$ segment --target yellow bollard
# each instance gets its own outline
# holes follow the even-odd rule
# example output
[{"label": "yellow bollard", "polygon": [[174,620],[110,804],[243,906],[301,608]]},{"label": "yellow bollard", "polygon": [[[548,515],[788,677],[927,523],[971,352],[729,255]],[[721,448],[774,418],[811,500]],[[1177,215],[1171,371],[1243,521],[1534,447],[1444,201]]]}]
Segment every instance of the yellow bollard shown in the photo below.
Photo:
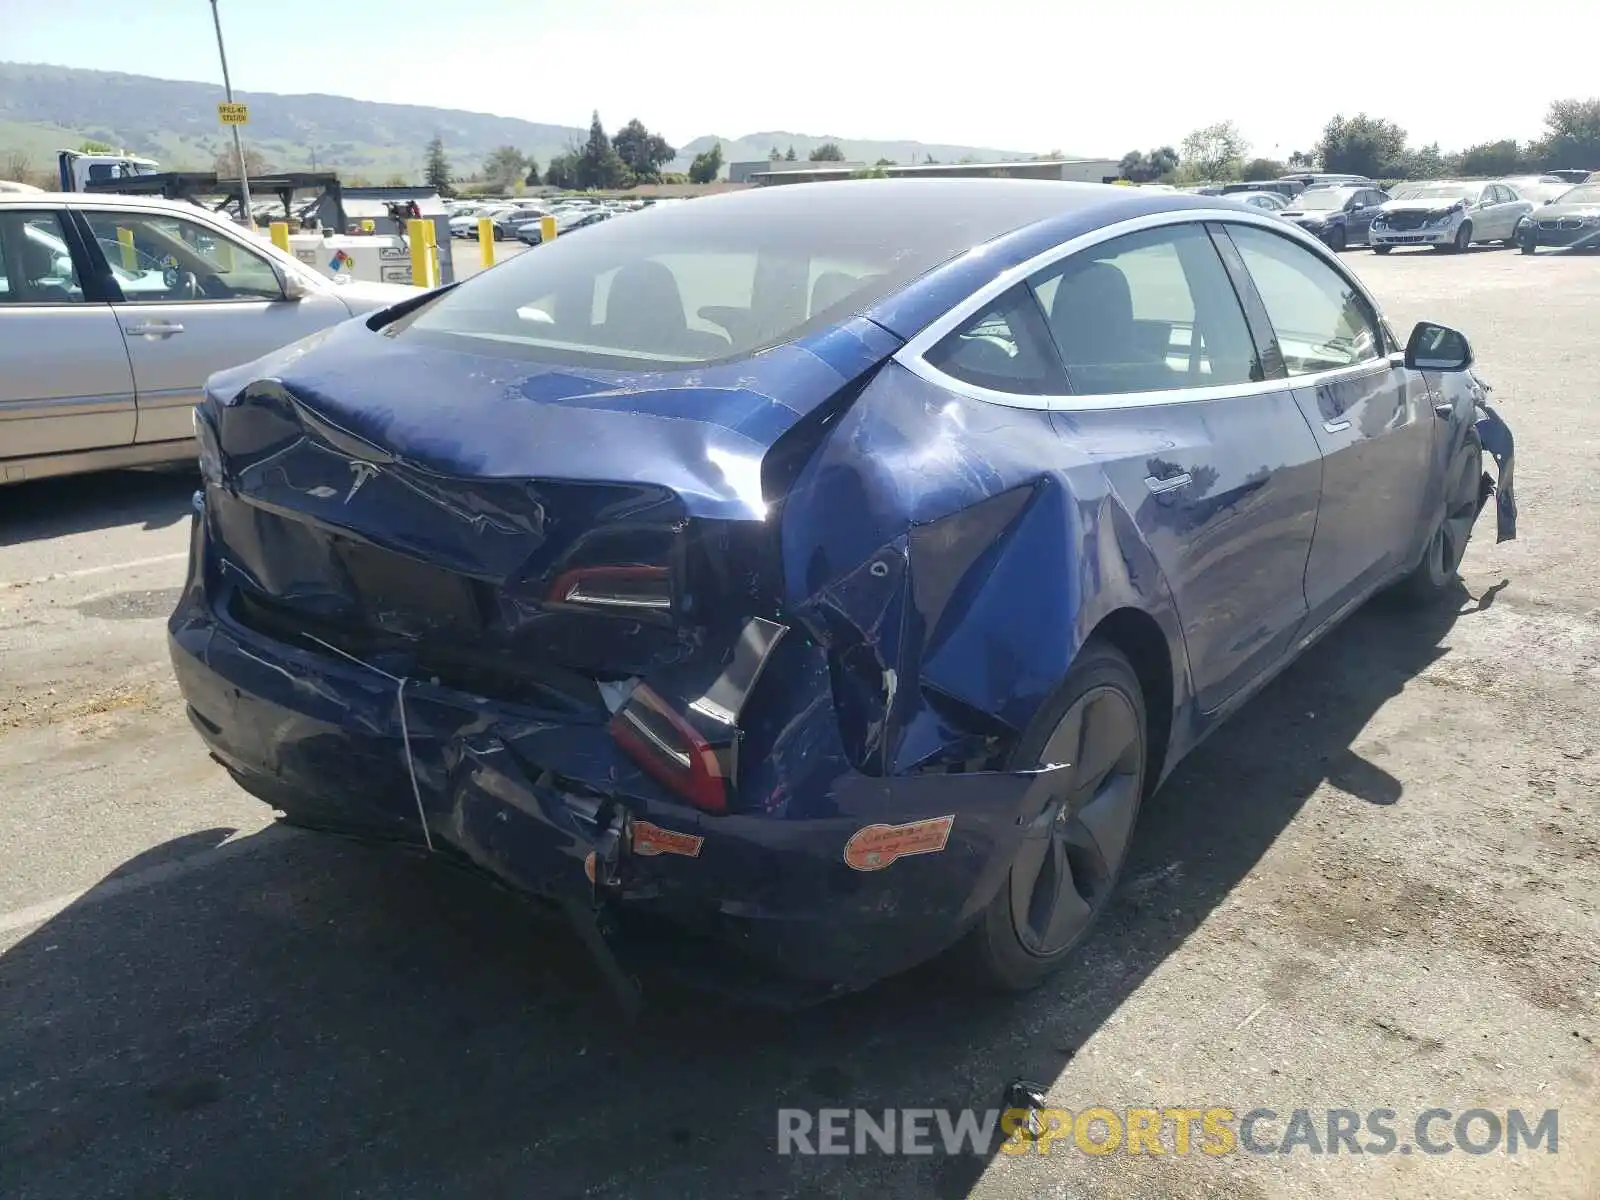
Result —
[{"label": "yellow bollard", "polygon": [[134,232],[131,228],[118,227],[117,232],[117,239],[120,245],[121,260],[123,268],[129,271],[138,271],[137,252],[135,247]]},{"label": "yellow bollard", "polygon": [[434,221],[426,218],[423,223],[425,239],[429,250],[430,280],[430,286],[435,287],[439,286],[441,282],[441,274],[439,254],[437,243],[437,227]]},{"label": "yellow bollard", "polygon": [[407,222],[407,226],[412,270],[412,281],[415,286],[426,288],[431,286],[430,277],[431,255],[424,226],[429,223],[420,219],[412,219]]},{"label": "yellow bollard", "polygon": [[541,218],[540,226],[541,230],[541,242],[547,242],[553,241],[557,235],[556,219],[552,216],[547,215]]},{"label": "yellow bollard", "polygon": [[270,241],[286,253],[292,253],[289,240],[289,224],[285,221],[274,221],[269,224]]},{"label": "yellow bollard", "polygon": [[480,217],[478,221],[478,239],[480,244],[481,262],[485,268],[493,266],[495,261],[494,228],[492,219],[485,217]]}]

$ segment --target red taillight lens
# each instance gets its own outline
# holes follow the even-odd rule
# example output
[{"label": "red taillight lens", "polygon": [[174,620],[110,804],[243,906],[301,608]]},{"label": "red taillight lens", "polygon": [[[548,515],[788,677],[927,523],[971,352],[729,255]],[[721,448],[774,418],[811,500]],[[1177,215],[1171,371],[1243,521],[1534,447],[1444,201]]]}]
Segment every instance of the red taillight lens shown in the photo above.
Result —
[{"label": "red taillight lens", "polygon": [[649,612],[670,613],[673,601],[670,572],[664,566],[612,565],[578,568],[566,571],[557,577],[548,594],[549,601],[592,608],[637,613]]},{"label": "red taillight lens", "polygon": [[728,781],[723,759],[704,737],[646,685],[637,685],[610,722],[610,732],[621,747],[649,774],[702,810],[714,813],[726,813],[728,806]]}]

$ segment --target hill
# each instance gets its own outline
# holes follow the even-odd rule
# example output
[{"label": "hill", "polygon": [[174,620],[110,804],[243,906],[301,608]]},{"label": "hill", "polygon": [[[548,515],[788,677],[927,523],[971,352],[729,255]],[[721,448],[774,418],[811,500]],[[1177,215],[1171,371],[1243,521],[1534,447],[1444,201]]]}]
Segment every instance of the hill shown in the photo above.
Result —
[{"label": "hill", "polygon": [[[441,136],[457,173],[474,173],[494,147],[511,144],[543,163],[588,135],[585,129],[452,109],[369,102],[333,95],[236,92],[236,99],[251,106],[247,141],[276,169],[332,169],[379,184],[394,176],[420,181],[425,144],[435,135]],[[54,150],[92,138],[154,158],[170,169],[208,169],[231,140],[217,123],[215,106],[222,97],[220,85],[47,65],[0,62],[0,172],[19,155],[35,170],[53,170]],[[838,141],[848,160],[872,162],[884,157],[905,163],[936,159],[1028,157],[1018,152],[904,141],[868,141],[773,131],[722,139],[724,162],[765,159],[773,147],[804,158],[823,141]],[[686,170],[694,155],[719,140],[707,135],[682,146],[674,170]],[[612,130],[625,122],[631,114],[604,114]]]},{"label": "hill", "polygon": [[686,170],[695,155],[709,149],[715,141],[721,141],[724,162],[766,160],[774,149],[784,155],[792,147],[798,159],[806,159],[813,150],[829,141],[838,144],[847,161],[873,163],[884,158],[903,165],[922,163],[930,156],[936,161],[950,163],[966,158],[981,161],[998,161],[1032,158],[1033,152],[944,144],[933,144],[910,140],[864,140],[831,135],[820,136],[782,131],[752,133],[735,138],[710,135],[697,138],[680,148],[673,170]]}]

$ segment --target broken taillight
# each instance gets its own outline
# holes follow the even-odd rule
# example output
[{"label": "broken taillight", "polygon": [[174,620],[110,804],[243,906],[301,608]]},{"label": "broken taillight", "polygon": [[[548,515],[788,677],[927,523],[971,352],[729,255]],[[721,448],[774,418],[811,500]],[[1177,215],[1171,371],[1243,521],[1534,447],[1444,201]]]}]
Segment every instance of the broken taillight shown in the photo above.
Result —
[{"label": "broken taillight", "polygon": [[728,779],[722,757],[695,728],[649,688],[642,684],[635,686],[610,723],[610,732],[621,747],[649,774],[699,808],[712,813],[726,813],[728,805]]},{"label": "broken taillight", "polygon": [[548,599],[554,602],[597,609],[640,613],[651,612],[664,614],[671,611],[673,600],[670,572],[663,566],[611,565],[578,568],[566,571],[557,577],[548,594]]}]

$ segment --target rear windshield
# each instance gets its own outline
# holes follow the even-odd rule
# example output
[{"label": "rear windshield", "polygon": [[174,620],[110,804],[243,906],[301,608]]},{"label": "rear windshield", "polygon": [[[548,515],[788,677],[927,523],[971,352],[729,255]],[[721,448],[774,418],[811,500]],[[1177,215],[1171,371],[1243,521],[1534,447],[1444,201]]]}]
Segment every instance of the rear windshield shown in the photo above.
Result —
[{"label": "rear windshield", "polygon": [[708,198],[626,214],[565,234],[455,288],[390,326],[386,333],[473,352],[562,363],[618,367],[693,365],[744,356],[844,319],[969,248],[1048,213],[1031,189],[981,205],[968,205],[944,189],[913,181],[891,204],[854,190],[874,186],[866,183],[814,184],[770,189],[790,196],[747,194]]}]

